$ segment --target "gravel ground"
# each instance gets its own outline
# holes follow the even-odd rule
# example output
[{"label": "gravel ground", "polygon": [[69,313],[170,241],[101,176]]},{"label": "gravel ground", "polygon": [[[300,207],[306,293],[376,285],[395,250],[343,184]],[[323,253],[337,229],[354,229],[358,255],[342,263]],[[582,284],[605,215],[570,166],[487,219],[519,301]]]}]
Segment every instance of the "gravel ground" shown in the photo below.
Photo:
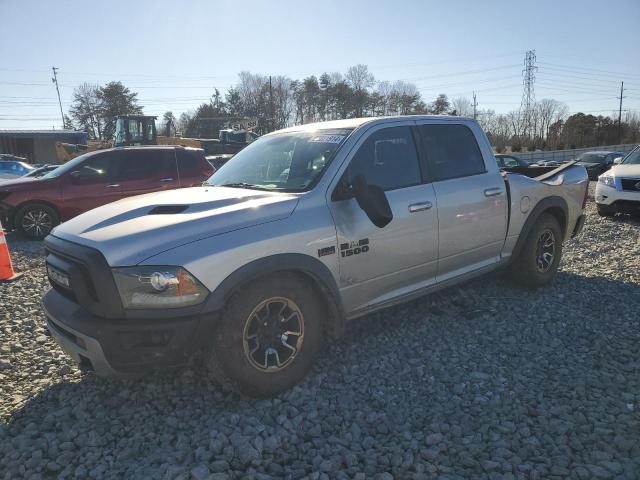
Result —
[{"label": "gravel ground", "polygon": [[40,244],[9,238],[15,264],[27,274],[17,283],[0,285],[0,478],[92,478],[225,479],[229,478],[396,479],[640,479],[640,222],[626,217],[599,219],[592,203],[583,235],[567,244],[560,273],[552,286],[536,291],[523,290],[497,274],[353,322],[343,340],[328,347],[305,382],[273,400],[249,400],[222,391],[195,368],[137,381],[109,381],[79,372],[46,333],[38,299],[47,287]]}]

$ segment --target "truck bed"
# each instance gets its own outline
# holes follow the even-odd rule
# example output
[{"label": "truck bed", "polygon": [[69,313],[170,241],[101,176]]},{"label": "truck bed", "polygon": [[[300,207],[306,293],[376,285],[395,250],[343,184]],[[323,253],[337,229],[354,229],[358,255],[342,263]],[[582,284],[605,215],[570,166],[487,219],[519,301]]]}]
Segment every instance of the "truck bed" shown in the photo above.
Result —
[{"label": "truck bed", "polygon": [[543,181],[548,179],[569,168],[578,162],[574,160],[556,167],[552,166],[545,166],[523,167],[519,166],[502,168],[503,171],[510,173],[520,174],[530,178],[535,178],[536,180]]}]

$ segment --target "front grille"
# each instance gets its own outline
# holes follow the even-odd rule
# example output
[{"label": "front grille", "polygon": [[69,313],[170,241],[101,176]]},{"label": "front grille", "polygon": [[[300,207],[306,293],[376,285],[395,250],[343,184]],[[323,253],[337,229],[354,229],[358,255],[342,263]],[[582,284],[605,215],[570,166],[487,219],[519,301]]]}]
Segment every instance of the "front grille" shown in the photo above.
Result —
[{"label": "front grille", "polygon": [[640,178],[622,178],[621,181],[622,190],[625,191],[629,191],[640,192]]},{"label": "front grille", "polygon": [[[50,257],[61,259],[66,264],[72,264],[80,273],[80,278],[76,277],[75,282],[79,281],[84,284],[89,295],[94,301],[98,300],[97,294],[88,269],[80,260],[66,255],[62,255],[57,252],[53,252],[47,249],[46,251],[48,259]],[[51,278],[49,278],[49,282],[54,289],[70,300],[76,303],[79,303],[77,295],[74,291],[74,281],[72,280],[69,287],[62,285]],[[69,275],[69,272],[62,269],[58,269],[63,273]]]}]

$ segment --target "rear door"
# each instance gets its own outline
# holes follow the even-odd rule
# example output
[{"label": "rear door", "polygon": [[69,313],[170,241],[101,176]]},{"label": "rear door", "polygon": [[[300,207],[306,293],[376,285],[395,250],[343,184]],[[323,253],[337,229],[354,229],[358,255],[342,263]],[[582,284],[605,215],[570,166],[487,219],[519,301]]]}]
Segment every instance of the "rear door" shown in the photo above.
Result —
[{"label": "rear door", "polygon": [[[332,195],[329,205],[335,224],[338,236],[340,271],[340,285],[345,308],[349,313],[384,302],[435,282],[438,238],[436,203],[433,185],[425,183],[412,129],[413,122],[408,122],[405,126],[375,126],[359,143],[348,161],[348,166]],[[367,183],[381,187],[385,192],[393,213],[393,220],[383,228],[376,227],[359,206],[352,194],[336,194],[340,191],[348,192],[348,186],[360,175],[364,177]]]},{"label": "rear door", "polygon": [[157,191],[178,188],[178,179],[175,155],[175,149],[168,148],[159,149],[155,148],[137,148],[122,151],[119,160],[117,182],[121,198]]},{"label": "rear door", "polygon": [[213,174],[215,170],[207,161],[202,150],[198,149],[177,149],[176,152],[178,162],[180,186],[184,187],[199,186]]},{"label": "rear door", "polygon": [[97,207],[114,201],[120,198],[119,186],[116,179],[117,173],[117,162],[120,151],[97,152],[80,165],[75,170],[64,175],[60,180],[62,199],[62,216],[65,220]]},{"label": "rear door", "polygon": [[438,282],[490,265],[499,261],[506,234],[507,222],[507,204],[506,187],[487,144],[484,156],[471,126],[460,123],[431,123],[426,121],[418,126],[429,172],[437,200],[439,241],[437,278]]}]

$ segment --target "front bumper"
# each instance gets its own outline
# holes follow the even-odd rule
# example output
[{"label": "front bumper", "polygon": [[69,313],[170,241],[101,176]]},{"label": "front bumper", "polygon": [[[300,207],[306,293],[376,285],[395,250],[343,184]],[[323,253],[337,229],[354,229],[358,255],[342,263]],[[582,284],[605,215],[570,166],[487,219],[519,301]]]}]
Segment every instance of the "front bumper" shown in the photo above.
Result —
[{"label": "front bumper", "polygon": [[640,192],[637,192],[625,190],[619,190],[618,188],[620,179],[616,179],[616,188],[603,185],[600,183],[597,184],[595,194],[595,202],[601,207],[610,207],[609,210],[614,211],[618,211],[624,213],[637,213],[640,209]]},{"label": "front bumper", "polygon": [[133,376],[151,371],[164,370],[186,364],[192,356],[206,346],[210,333],[210,327],[213,323],[213,314],[182,317],[170,319],[108,319],[92,315],[52,288],[43,296],[43,306],[47,319],[47,326],[52,335],[66,353],[83,368],[90,370],[101,376]]}]

